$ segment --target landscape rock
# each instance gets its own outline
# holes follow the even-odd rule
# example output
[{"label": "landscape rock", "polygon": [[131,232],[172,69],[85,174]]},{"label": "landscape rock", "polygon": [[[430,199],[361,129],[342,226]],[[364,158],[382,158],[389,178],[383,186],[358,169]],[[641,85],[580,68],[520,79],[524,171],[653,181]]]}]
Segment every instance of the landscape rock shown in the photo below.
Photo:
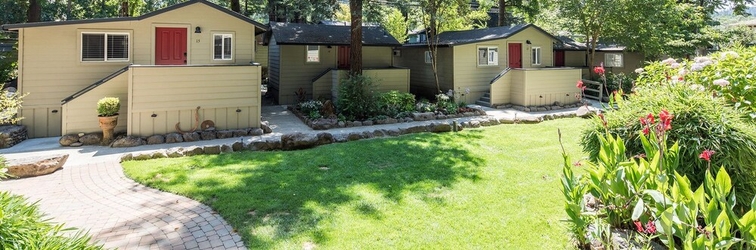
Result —
[{"label": "landscape rock", "polygon": [[264,134],[264,133],[263,129],[259,128],[254,128],[250,130],[249,135],[254,136],[260,136]]},{"label": "landscape rock", "polygon": [[386,130],[386,134],[390,136],[397,136],[401,135],[401,130],[397,128],[394,128]]},{"label": "landscape rock", "polygon": [[182,135],[174,132],[175,133],[169,133],[165,135],[165,142],[168,143],[174,143],[183,142],[184,140]]},{"label": "landscape rock", "polygon": [[374,130],[373,133],[373,137],[382,137],[386,136],[385,132],[383,131],[385,130],[383,130],[377,129],[379,130]]},{"label": "landscape rock", "polygon": [[73,143],[77,143],[79,140],[79,136],[76,134],[69,134],[67,135],[63,135],[59,140],[60,145],[63,146],[69,146]]},{"label": "landscape rock", "polygon": [[365,121],[362,122],[364,126],[371,126],[373,125],[373,121],[369,120]]},{"label": "landscape rock", "polygon": [[264,133],[268,134],[266,133],[272,133],[272,129],[269,126],[268,122],[266,121],[262,121],[260,127],[264,132]]},{"label": "landscape rock", "polygon": [[125,153],[127,154],[123,154],[120,158],[120,162],[129,161],[133,159],[133,155],[130,153]]},{"label": "landscape rock", "polygon": [[321,133],[317,134],[317,140],[316,144],[319,145],[323,145],[330,144],[335,142],[335,139],[332,134],[323,132],[325,133]]},{"label": "landscape rock", "polygon": [[202,131],[200,134],[201,141],[202,140],[210,140],[217,139],[215,131]]},{"label": "landscape rock", "polygon": [[446,123],[441,123],[435,124],[435,123],[430,125],[430,132],[439,133],[446,132],[450,132],[452,131],[452,127],[450,124]]},{"label": "landscape rock", "polygon": [[8,148],[13,146],[27,139],[28,139],[26,126],[20,125],[7,125],[5,126],[0,126],[0,148]]},{"label": "landscape rock", "polygon": [[9,160],[7,163],[7,174],[17,178],[23,178],[44,175],[52,173],[61,168],[65,163],[68,158],[68,153],[63,155],[47,156],[31,158],[27,158],[19,160]]},{"label": "landscape rock", "polygon": [[[241,137],[249,135],[249,132],[253,129],[248,129],[246,130],[232,130],[232,137]],[[262,134],[262,130],[260,129],[261,134]]]},{"label": "landscape rock", "polygon": [[472,128],[479,128],[481,126],[480,122],[476,120],[473,120],[469,122],[469,126]]},{"label": "landscape rock", "polygon": [[360,121],[354,121],[353,124],[353,126],[357,127],[358,126],[363,126],[363,123]]},{"label": "landscape rock", "polygon": [[143,160],[147,160],[152,159],[152,154],[150,153],[142,152],[140,153],[136,153],[134,154],[132,159],[135,160],[139,161]]},{"label": "landscape rock", "polygon": [[79,138],[79,142],[80,142],[84,145],[99,145],[102,141],[102,133],[91,133],[83,135]]},{"label": "landscape rock", "polygon": [[115,148],[128,147],[132,147],[144,145],[146,144],[145,140],[140,137],[134,136],[126,136],[126,137],[119,139],[115,141],[111,144],[111,147]]},{"label": "landscape rock", "polygon": [[202,147],[194,146],[189,146],[191,147],[184,148],[184,155],[187,156],[191,156],[200,155],[204,154],[204,151]]},{"label": "landscape rock", "polygon": [[151,154],[151,159],[154,159],[167,158],[167,155],[165,151],[159,150],[160,151],[156,151]]},{"label": "landscape rock", "polygon": [[357,132],[352,132],[347,135],[347,141],[354,141],[362,139],[362,137],[361,133]]},{"label": "landscape rock", "polygon": [[310,123],[309,125],[312,129],[317,130],[325,130],[336,127],[338,122],[336,119],[319,119]]},{"label": "landscape rock", "polygon": [[148,145],[161,144],[165,143],[165,137],[162,135],[151,135],[153,136],[149,136],[146,141]]},{"label": "landscape rock", "polygon": [[190,132],[188,133],[183,133],[182,135],[184,143],[185,142],[193,142],[198,141],[200,140],[200,136],[199,133],[195,132]]},{"label": "landscape rock", "polygon": [[337,126],[342,128],[346,126],[346,123],[343,121],[339,121],[337,124]]},{"label": "landscape rock", "polygon": [[168,149],[167,148],[166,153],[167,157],[172,158],[176,158],[185,156],[185,152],[184,148],[180,147],[176,147]]},{"label": "landscape rock", "polygon": [[240,151],[244,150],[246,148],[243,142],[239,141],[235,142],[231,145],[233,151],[237,152]]},{"label": "landscape rock", "polygon": [[435,114],[432,112],[413,112],[412,115],[412,119],[416,121],[422,121],[431,120],[435,119]]},{"label": "landscape rock", "polygon": [[408,134],[415,133],[427,132],[428,131],[428,127],[424,125],[419,125],[415,126],[412,126],[405,129],[404,133]]},{"label": "landscape rock", "polygon": [[220,147],[221,153],[233,153],[234,151],[232,147],[233,146],[227,145],[221,145],[221,149]]},{"label": "landscape rock", "polygon": [[217,131],[215,135],[217,139],[221,139],[230,138],[234,137],[234,135],[233,131],[227,130],[220,130],[222,131]]},{"label": "landscape rock", "polygon": [[588,118],[592,116],[595,112],[593,109],[587,106],[580,106],[582,107],[578,108],[576,112],[575,111],[576,116],[583,118]]},{"label": "landscape rock", "polygon": [[207,146],[203,146],[203,153],[206,154],[220,154],[221,152],[221,146],[217,145],[205,145]]},{"label": "landscape rock", "polygon": [[521,123],[526,124],[533,124],[542,122],[542,118],[541,117],[533,116],[524,116],[526,117],[522,117],[517,120]]},{"label": "landscape rock", "polygon": [[77,142],[70,144],[70,147],[81,147],[83,144],[80,142]]},{"label": "landscape rock", "polygon": [[312,147],[316,146],[318,139],[316,135],[300,133],[301,132],[294,132],[296,133],[285,134],[281,136],[281,148],[284,150],[291,150],[312,148]]}]

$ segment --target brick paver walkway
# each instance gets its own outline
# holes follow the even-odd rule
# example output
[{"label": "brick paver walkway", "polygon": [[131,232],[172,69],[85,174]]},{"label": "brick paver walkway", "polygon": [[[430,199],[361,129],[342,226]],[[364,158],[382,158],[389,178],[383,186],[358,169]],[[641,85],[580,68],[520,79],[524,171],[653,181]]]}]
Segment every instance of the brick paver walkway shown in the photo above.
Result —
[{"label": "brick paver walkway", "polygon": [[53,174],[38,177],[0,182],[0,190],[7,191],[25,196],[31,201],[38,201],[42,211],[53,217],[53,221],[65,223],[67,227],[74,227],[89,231],[93,238],[109,248],[130,249],[245,249],[239,235],[218,215],[210,207],[188,198],[148,188],[125,177],[121,166],[114,161],[75,166],[67,166]]}]

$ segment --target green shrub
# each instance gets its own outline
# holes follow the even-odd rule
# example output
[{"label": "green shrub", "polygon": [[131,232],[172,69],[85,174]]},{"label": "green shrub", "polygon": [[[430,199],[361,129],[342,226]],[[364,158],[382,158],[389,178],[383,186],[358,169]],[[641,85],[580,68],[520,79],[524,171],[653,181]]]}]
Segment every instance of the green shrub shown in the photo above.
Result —
[{"label": "green shrub", "polygon": [[403,112],[410,112],[414,110],[415,106],[415,96],[410,93],[403,93],[396,91],[392,90],[392,91],[381,93],[377,95],[377,103],[378,111],[382,114],[391,117],[395,117]]},{"label": "green shrub", "polygon": [[107,117],[117,115],[120,109],[120,103],[119,98],[115,97],[107,97],[100,99],[97,104],[97,111],[99,116],[103,117]]},{"label": "green shrub", "polygon": [[63,236],[63,234],[74,229],[68,228],[63,228],[63,225],[54,225],[47,219],[42,218],[43,214],[39,209],[36,203],[28,203],[26,199],[21,196],[13,195],[8,192],[0,192],[0,249],[103,249],[103,246],[93,245],[90,244],[90,237],[80,231],[70,236]]},{"label": "green shrub", "polygon": [[[20,108],[22,107],[23,99],[26,95],[22,95],[17,92],[12,93],[6,90],[2,90],[0,93],[0,125],[9,124],[14,124],[24,118],[22,117],[18,117],[17,115]],[[0,84],[0,89],[4,88],[4,84]]]},{"label": "green shrub", "polygon": [[2,156],[0,156],[0,180],[5,179],[12,176],[8,175],[10,174],[7,174],[7,163],[6,159]]},{"label": "green shrub", "polygon": [[421,112],[432,112],[436,110],[436,104],[430,102],[430,101],[426,99],[422,99],[416,104],[415,109],[416,111]]},{"label": "green shrub", "polygon": [[[750,122],[743,120],[740,113],[729,107],[719,98],[713,98],[706,92],[701,91],[684,84],[660,84],[652,88],[648,87],[639,88],[625,100],[619,99],[616,110],[610,110],[604,114],[608,132],[623,139],[626,143],[628,156],[641,154],[645,151],[639,139],[639,133],[643,130],[639,117],[643,117],[650,113],[655,114],[664,108],[674,115],[674,123],[669,134],[670,140],[679,142],[680,146],[681,163],[677,171],[689,177],[694,185],[701,185],[707,164],[696,159],[698,154],[707,149],[715,150],[720,155],[711,162],[717,166],[723,166],[733,175],[739,206],[744,207],[756,193],[756,129]],[[584,133],[581,144],[592,160],[596,160],[599,155],[600,144],[599,136],[605,132],[602,120],[596,116]]]},{"label": "green shrub", "polygon": [[624,93],[631,93],[633,88],[634,82],[635,77],[629,74],[619,73],[613,74],[615,73],[607,73],[606,77],[607,79],[607,88],[608,94],[613,93],[611,92],[617,91],[621,88]]},{"label": "green shrub", "polygon": [[338,101],[337,105],[341,112],[349,119],[358,119],[363,120],[374,115],[376,110],[375,85],[374,80],[367,76],[361,75],[355,75],[342,80],[339,86],[338,97]]},{"label": "green shrub", "polygon": [[310,101],[301,102],[297,104],[300,110],[305,114],[309,114],[313,112],[318,112],[318,114],[323,107],[323,103],[319,101],[313,100],[312,100]]},{"label": "green shrub", "polygon": [[669,59],[659,62],[652,63],[645,67],[635,83],[639,87],[653,87],[663,82],[682,82],[694,88],[699,88],[725,100],[725,102],[745,111],[752,119],[756,119],[756,47],[747,48],[737,47],[715,53],[708,57],[698,57],[693,60],[685,60],[678,62],[673,59]]}]

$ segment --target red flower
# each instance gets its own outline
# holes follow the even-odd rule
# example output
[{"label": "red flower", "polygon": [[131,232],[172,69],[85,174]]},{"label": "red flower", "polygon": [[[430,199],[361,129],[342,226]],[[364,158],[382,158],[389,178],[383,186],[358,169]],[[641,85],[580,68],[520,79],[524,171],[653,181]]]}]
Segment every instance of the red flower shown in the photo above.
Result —
[{"label": "red flower", "polygon": [[582,163],[579,161],[578,161],[574,163],[573,162],[573,166],[577,167],[582,166]]},{"label": "red flower", "polygon": [[586,87],[583,82],[582,80],[579,80],[577,83],[576,87],[582,90],[585,90],[586,88]]},{"label": "red flower", "polygon": [[651,220],[649,220],[646,225],[645,227],[646,227],[645,233],[649,234],[653,234],[656,233],[656,228],[654,222]]},{"label": "red flower", "polygon": [[635,226],[637,231],[640,232],[644,232],[644,229],[642,223],[639,221],[633,221],[633,222]]},{"label": "red flower", "polygon": [[645,127],[644,127],[643,131],[642,131],[644,135],[648,136],[650,132],[650,130],[648,126],[647,126]]},{"label": "red flower", "polygon": [[715,151],[707,149],[706,148],[699,156],[699,158],[703,159],[708,162],[710,162],[711,155],[712,156],[715,152]]},{"label": "red flower", "polygon": [[594,72],[599,75],[603,75],[602,76],[605,74],[605,70],[603,66],[603,64],[600,66],[598,66],[594,67]]},{"label": "red flower", "polygon": [[599,113],[598,116],[601,120],[604,127],[607,127],[607,122],[604,115],[602,114],[604,113]]},{"label": "red flower", "polygon": [[640,120],[641,125],[645,125],[644,126],[652,124],[655,122],[654,115],[650,113],[645,117],[641,117]]},{"label": "red flower", "polygon": [[671,121],[673,117],[674,116],[667,111],[668,110],[663,109],[659,114],[660,119],[663,123],[667,121]]}]

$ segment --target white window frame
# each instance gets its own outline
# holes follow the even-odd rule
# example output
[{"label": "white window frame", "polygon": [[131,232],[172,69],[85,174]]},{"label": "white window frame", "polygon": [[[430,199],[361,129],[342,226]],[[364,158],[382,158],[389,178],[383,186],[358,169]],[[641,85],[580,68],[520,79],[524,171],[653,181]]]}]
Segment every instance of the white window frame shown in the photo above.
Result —
[{"label": "white window frame", "polygon": [[432,52],[430,51],[425,51],[424,56],[424,62],[427,64],[432,64]]},{"label": "white window frame", "polygon": [[[623,53],[605,53],[604,56],[604,66],[610,68],[623,68],[624,66],[624,57]],[[617,57],[619,57],[619,60],[616,60],[616,56]],[[614,63],[618,61],[619,65]],[[611,58],[615,58],[614,60],[609,59]]]},{"label": "white window frame", "polygon": [[541,61],[542,56],[541,51],[541,47],[532,47],[531,50],[531,60],[532,65],[541,65],[542,63],[542,59]]},{"label": "white window frame", "polygon": [[[233,59],[234,52],[236,45],[235,47],[234,34],[232,33],[213,33],[212,38],[211,47],[212,45],[212,60],[217,61],[232,61]],[[221,58],[215,58],[216,54],[215,53],[215,38],[218,36],[222,37],[221,38]],[[225,44],[224,42],[225,38],[230,38],[231,40],[231,49],[227,58],[226,59],[225,51],[225,47],[224,49]]]},{"label": "white window frame", "polygon": [[[318,45],[305,45],[305,62],[308,63],[320,63],[321,59],[320,61],[321,54],[320,51],[320,46]],[[317,55],[318,53],[316,60],[310,60],[309,53],[310,55],[310,47],[313,46],[317,48]]]},{"label": "white window frame", "polygon": [[[131,44],[132,44],[131,34],[127,32],[80,32],[80,51],[79,58],[80,62],[87,63],[110,62],[129,62],[131,58],[132,48]],[[102,34],[104,40],[103,47],[104,51],[103,56],[103,60],[84,60],[84,35],[88,34],[92,34],[97,35]],[[110,35],[126,35],[127,39],[127,49],[126,58],[110,59],[107,52],[108,48],[108,41],[107,37]]]},{"label": "white window frame", "polygon": [[[490,66],[498,66],[499,64],[499,50],[498,46],[480,46],[475,50],[476,56],[476,62],[477,66],[481,66],[485,67]],[[486,50],[487,64],[481,64],[480,61],[480,53],[479,53],[481,49],[485,49]]]}]

